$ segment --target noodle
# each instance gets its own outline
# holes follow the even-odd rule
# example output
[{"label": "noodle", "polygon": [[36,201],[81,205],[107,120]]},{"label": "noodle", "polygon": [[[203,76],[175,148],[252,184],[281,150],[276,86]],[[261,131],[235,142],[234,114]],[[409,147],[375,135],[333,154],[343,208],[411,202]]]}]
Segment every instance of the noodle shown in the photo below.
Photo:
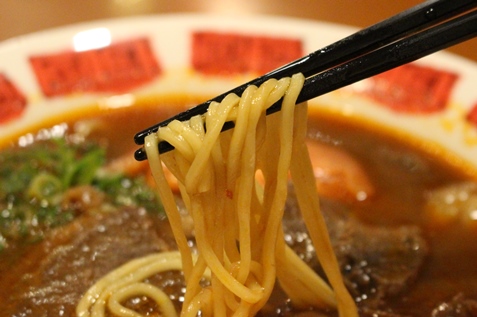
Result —
[{"label": "noodle", "polygon": [[[211,103],[206,115],[194,117],[188,122],[175,121],[147,137],[145,146],[149,163],[178,246],[178,252],[159,254],[132,261],[112,272],[96,283],[85,295],[77,308],[78,316],[101,316],[105,309],[118,316],[140,316],[120,305],[121,301],[133,296],[144,295],[156,301],[164,316],[174,316],[172,305],[160,290],[142,282],[146,277],[166,269],[182,269],[187,284],[181,316],[229,316],[253,316],[265,305],[277,280],[296,306],[338,310],[340,316],[358,316],[355,304],[345,287],[319,206],[311,164],[305,143],[307,104],[294,105],[305,79],[300,73],[290,78],[267,81],[259,87],[249,86],[240,98],[232,93],[220,103]],[[316,250],[316,254],[330,282],[330,287],[286,245],[281,224],[288,189],[289,173],[296,189],[299,206]],[[163,174],[163,163],[177,179],[184,203],[193,220],[197,250],[196,259],[188,245],[174,197]],[[156,144],[164,140],[174,146],[176,150],[159,156]],[[265,116],[265,110],[283,97],[282,111],[269,116]],[[225,132],[220,132],[225,121],[234,121],[235,129]],[[199,282],[207,275],[210,282],[206,287]],[[257,172],[263,176],[263,183],[259,183],[256,178]]]},{"label": "noodle", "polygon": [[106,275],[101,279],[86,292],[77,306],[76,312],[78,317],[97,316],[105,316],[106,307],[116,316],[132,316],[136,317],[141,315],[126,308],[119,303],[124,299],[130,298],[132,294],[139,295],[146,295],[154,299],[160,308],[164,316],[173,317],[177,315],[173,306],[167,295],[159,289],[148,284],[142,283],[144,279],[160,272],[172,270],[180,270],[182,266],[180,255],[176,252],[163,253],[150,255],[139,259],[133,260]]}]

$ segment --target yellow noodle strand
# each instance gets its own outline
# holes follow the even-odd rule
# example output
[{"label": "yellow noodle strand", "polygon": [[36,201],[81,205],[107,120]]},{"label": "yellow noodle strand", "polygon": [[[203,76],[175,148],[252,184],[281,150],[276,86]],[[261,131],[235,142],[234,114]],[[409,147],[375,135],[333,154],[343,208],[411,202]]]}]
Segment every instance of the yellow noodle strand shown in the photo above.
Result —
[{"label": "yellow noodle strand", "polygon": [[[122,302],[134,296],[146,296],[155,301],[164,316],[174,316],[172,303],[162,291],[144,282],[147,277],[163,270],[182,268],[187,285],[181,316],[230,316],[245,317],[255,315],[268,301],[277,279],[294,304],[299,307],[337,308],[340,317],[357,317],[356,306],[344,285],[339,266],[331,246],[324,221],[320,212],[313,173],[305,142],[307,113],[307,105],[295,105],[304,80],[303,75],[298,74],[288,78],[269,80],[259,87],[249,86],[240,98],[231,93],[220,103],[213,102],[205,115],[193,117],[189,122],[174,121],[147,137],[145,149],[157,187],[178,246],[178,252],[161,254],[134,260],[112,272],[96,283],[85,295],[77,307],[78,317],[103,316],[106,310],[118,316],[137,317],[137,313],[123,306]],[[296,189],[299,206],[320,262],[331,285],[327,284],[286,245],[281,221],[287,197],[289,171]],[[182,226],[182,219],[164,174],[163,163],[176,178],[184,204],[193,221],[196,250],[190,247]],[[160,156],[156,148],[159,141],[167,141],[175,147],[174,151]],[[265,110],[281,99],[282,111],[269,116],[265,116]],[[225,121],[234,121],[235,129],[225,132],[220,132]],[[257,181],[257,174],[263,175],[263,183]],[[208,277],[208,284],[204,284],[204,276]]]}]

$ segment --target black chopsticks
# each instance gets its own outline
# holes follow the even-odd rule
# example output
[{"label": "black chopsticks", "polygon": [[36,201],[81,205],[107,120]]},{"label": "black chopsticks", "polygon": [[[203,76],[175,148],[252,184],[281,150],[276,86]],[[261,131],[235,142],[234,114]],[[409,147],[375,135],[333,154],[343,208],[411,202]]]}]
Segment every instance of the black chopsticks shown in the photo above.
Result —
[{"label": "black chopsticks", "polygon": [[[239,95],[250,85],[259,85],[271,78],[281,78],[300,72],[307,78],[301,93],[298,98],[298,102],[302,102],[412,61],[477,36],[477,0],[431,0],[409,9],[381,22],[369,27],[271,72],[153,126],[136,134],[134,138],[136,144],[140,145],[144,144],[144,138],[149,134],[157,131],[159,127],[165,126],[173,120],[185,121],[196,115],[204,114],[207,110],[210,103],[214,101],[220,102],[227,94],[232,93]],[[171,145],[160,141],[158,150],[161,154],[174,148]],[[145,152],[142,148],[135,152],[135,159],[142,160],[147,159]],[[282,103],[278,102],[268,109],[267,114],[279,111]],[[233,123],[227,123],[223,130],[233,127]]]}]

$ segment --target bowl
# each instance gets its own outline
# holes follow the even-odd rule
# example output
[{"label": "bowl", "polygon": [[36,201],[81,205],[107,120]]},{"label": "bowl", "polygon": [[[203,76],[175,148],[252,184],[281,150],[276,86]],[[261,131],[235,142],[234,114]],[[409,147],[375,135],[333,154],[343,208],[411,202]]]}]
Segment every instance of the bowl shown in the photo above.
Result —
[{"label": "bowl", "polygon": [[[189,107],[213,97],[261,74],[327,45],[356,31],[350,27],[314,21],[264,16],[249,16],[239,20],[213,15],[175,14],[98,21],[49,30],[8,40],[0,44],[0,148],[6,149],[12,146],[27,147],[39,140],[64,135],[74,130],[76,136],[85,137],[93,133],[99,141],[115,146],[105,154],[107,158],[132,157],[134,133]],[[456,173],[468,183],[477,180],[477,91],[474,86],[477,79],[477,64],[446,52],[440,52],[412,63],[309,101],[311,122],[313,137],[331,145],[342,142],[333,137],[323,136],[316,124],[333,117],[331,126],[343,124],[349,131],[364,130],[390,142],[401,143],[438,164],[445,165],[449,174]],[[325,204],[332,205],[335,198],[346,200],[347,209],[355,212],[366,225],[407,226],[412,217],[413,224],[431,228],[420,239],[430,238],[430,245],[443,241],[444,236],[434,237],[435,232],[454,220],[453,216],[440,211],[440,204],[450,194],[460,198],[453,191],[472,193],[474,189],[455,187],[442,191],[430,181],[422,199],[426,200],[423,216],[410,216],[405,212],[406,202],[387,221],[379,220],[379,208],[368,213],[356,205],[367,204],[372,191],[351,197],[328,197],[324,190]],[[384,155],[393,160],[419,169],[421,160],[389,151]],[[387,187],[395,181],[392,177],[375,186]],[[476,212],[468,214],[471,223],[476,223]],[[438,299],[451,304],[454,299],[443,296]],[[454,238],[448,241],[448,248],[459,242]],[[369,143],[364,151],[373,151],[373,144]],[[465,239],[473,239],[475,233],[465,234]],[[398,182],[415,181],[404,176]],[[431,310],[441,302],[435,302],[427,308]],[[366,301],[365,297],[356,297],[356,301]],[[425,221],[426,217],[434,219],[430,224]],[[418,243],[418,250],[428,248]],[[443,259],[438,254],[433,263]],[[418,294],[411,302],[421,300]],[[22,254],[44,262],[35,256]],[[34,269],[28,266],[23,272]]]}]

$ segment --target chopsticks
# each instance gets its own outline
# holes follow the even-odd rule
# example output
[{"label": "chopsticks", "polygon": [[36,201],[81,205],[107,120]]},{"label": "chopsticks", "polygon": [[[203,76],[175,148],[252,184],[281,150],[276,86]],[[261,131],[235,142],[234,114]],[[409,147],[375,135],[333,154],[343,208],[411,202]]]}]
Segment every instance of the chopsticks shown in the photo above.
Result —
[{"label": "chopsticks", "polygon": [[[174,120],[185,121],[196,115],[205,114],[211,102],[220,102],[228,93],[234,93],[240,96],[249,85],[259,85],[271,78],[282,78],[301,72],[306,78],[305,82],[297,102],[303,102],[369,77],[410,62],[440,50],[472,38],[477,35],[477,0],[431,0],[411,8],[394,16],[351,35],[341,40],[255,79],[188,110],[144,130],[136,134],[134,138],[136,144],[143,145],[145,137]],[[160,142],[158,148],[159,152],[164,153],[174,148],[166,142]],[[147,159],[144,149],[140,148],[135,153],[135,158],[140,161]],[[267,109],[267,114],[279,111],[282,103],[278,102]],[[233,128],[233,122],[227,122],[223,130]]]}]

